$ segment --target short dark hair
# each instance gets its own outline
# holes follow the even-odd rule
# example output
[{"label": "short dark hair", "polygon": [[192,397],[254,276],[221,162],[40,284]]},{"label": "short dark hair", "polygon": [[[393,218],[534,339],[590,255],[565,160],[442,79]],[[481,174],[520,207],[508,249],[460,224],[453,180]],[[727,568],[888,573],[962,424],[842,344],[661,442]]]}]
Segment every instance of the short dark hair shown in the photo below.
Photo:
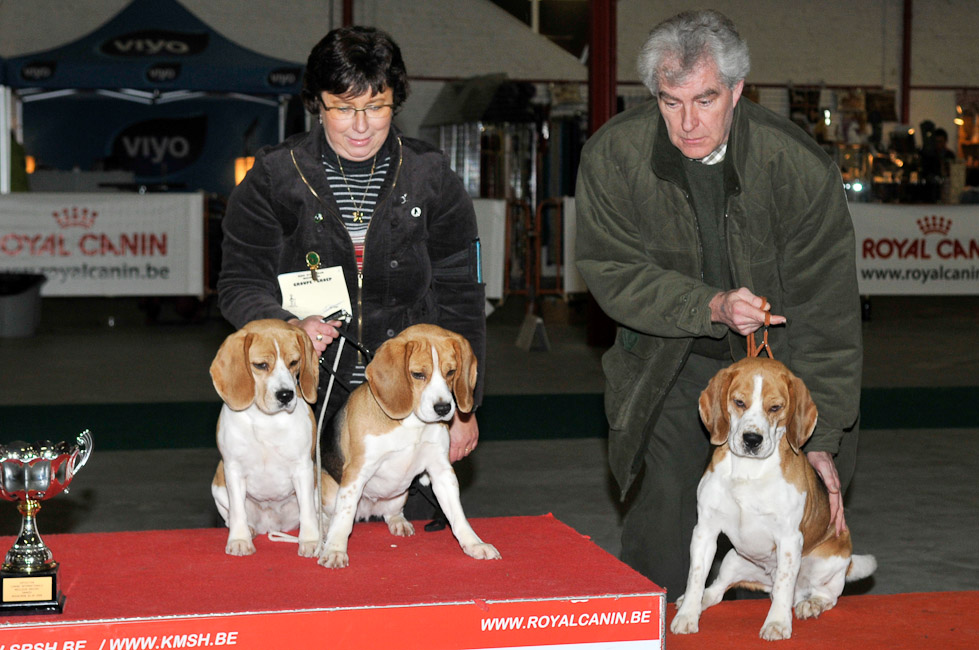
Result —
[{"label": "short dark hair", "polygon": [[372,27],[350,26],[332,30],[315,45],[309,55],[303,79],[302,98],[304,105],[309,112],[314,114],[318,112],[322,91],[339,96],[363,94],[369,90],[376,94],[391,88],[395,109],[401,106],[408,94],[408,83],[406,70],[399,47],[387,33]]}]

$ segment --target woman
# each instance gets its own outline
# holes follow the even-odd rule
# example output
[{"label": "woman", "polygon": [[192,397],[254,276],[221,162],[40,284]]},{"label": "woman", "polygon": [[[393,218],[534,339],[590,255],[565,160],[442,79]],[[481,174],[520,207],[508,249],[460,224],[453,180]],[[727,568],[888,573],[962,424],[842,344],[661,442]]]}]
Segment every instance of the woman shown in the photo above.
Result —
[{"label": "woman", "polygon": [[[223,226],[223,259],[218,288],[221,313],[237,328],[257,318],[279,318],[295,323],[307,332],[321,357],[321,369],[333,368],[339,326],[371,351],[412,323],[435,323],[468,338],[480,363],[475,403],[481,402],[485,351],[484,285],[479,281],[476,219],[469,195],[441,152],[423,142],[401,135],[391,120],[408,95],[407,75],[399,48],[386,33],[372,28],[348,27],[331,31],[310,51],[302,95],[305,108],[320,119],[316,128],[258,152],[253,168],[231,195]],[[353,310],[349,324],[321,320],[325,313],[301,318],[284,308],[277,276],[305,270],[318,262],[320,268],[341,267]],[[338,380],[331,391],[326,418],[330,420],[349,395],[346,387],[363,381],[364,356],[348,345],[340,357]],[[479,439],[475,415],[458,413],[450,425],[450,460],[454,462],[471,453]],[[321,372],[319,404],[323,401],[329,373]]]}]

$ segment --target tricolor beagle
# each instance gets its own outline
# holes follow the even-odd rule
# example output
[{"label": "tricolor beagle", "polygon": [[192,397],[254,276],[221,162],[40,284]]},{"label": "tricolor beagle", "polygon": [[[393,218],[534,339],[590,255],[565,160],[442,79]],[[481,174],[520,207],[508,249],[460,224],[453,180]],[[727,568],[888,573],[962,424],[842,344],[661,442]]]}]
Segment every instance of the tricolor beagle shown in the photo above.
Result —
[{"label": "tricolor beagle", "polygon": [[434,325],[415,325],[382,344],[366,369],[366,382],[355,389],[337,418],[338,447],[342,455],[342,476],[339,483],[325,476],[322,488],[323,509],[331,519],[318,563],[334,569],[348,566],[347,545],[354,521],[381,515],[394,535],[407,536],[414,534],[413,526],[402,514],[409,486],[416,475],[426,473],[453,532],[465,553],[477,559],[497,559],[501,556],[492,545],[482,542],[466,520],[460,499],[458,482],[449,460],[448,423],[457,409],[468,413],[473,408],[473,390],[477,376],[477,363],[467,339]]},{"label": "tricolor beagle", "polygon": [[[734,585],[771,593],[772,604],[759,635],[765,640],[790,639],[792,628],[792,607],[800,619],[818,616],[835,605],[845,582],[868,577],[877,567],[871,555],[853,555],[849,530],[837,537],[831,523],[827,491],[800,449],[811,435],[817,421],[817,410],[804,383],[782,364],[769,358],[748,358],[718,372],[701,395],[698,410],[716,449],[698,488],[698,519],[691,542],[690,567],[685,594],[681,597],[671,629],[676,634],[697,633],[701,611],[720,602],[725,591]],[[734,546],[722,561],[716,580],[705,591],[704,584],[716,550],[716,537],[723,532]]]},{"label": "tricolor beagle", "polygon": [[299,554],[305,557],[315,556],[320,537],[315,500],[313,414],[308,403],[317,399],[318,364],[313,346],[304,330],[280,320],[255,320],[228,337],[221,346],[210,368],[213,384],[224,402],[217,426],[217,445],[222,457],[212,482],[212,496],[229,529],[226,553],[239,556],[255,553],[252,536],[268,532],[289,531],[299,526]]}]

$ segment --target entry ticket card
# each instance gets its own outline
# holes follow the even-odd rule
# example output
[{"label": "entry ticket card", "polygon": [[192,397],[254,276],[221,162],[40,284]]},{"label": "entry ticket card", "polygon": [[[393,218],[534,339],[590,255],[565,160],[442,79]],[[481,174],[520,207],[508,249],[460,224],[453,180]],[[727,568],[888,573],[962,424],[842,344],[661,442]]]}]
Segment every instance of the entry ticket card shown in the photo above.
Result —
[{"label": "entry ticket card", "polygon": [[301,319],[311,316],[325,316],[342,309],[349,313],[352,312],[350,298],[347,290],[342,268],[338,266],[324,268],[320,268],[315,271],[315,281],[311,271],[308,270],[278,275],[278,280],[282,296],[282,307]]}]

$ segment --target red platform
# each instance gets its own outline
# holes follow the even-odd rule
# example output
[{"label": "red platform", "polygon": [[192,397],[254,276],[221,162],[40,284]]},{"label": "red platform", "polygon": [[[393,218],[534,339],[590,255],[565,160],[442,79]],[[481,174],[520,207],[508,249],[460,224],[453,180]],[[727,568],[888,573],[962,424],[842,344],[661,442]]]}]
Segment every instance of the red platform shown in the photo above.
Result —
[{"label": "red platform", "polygon": [[[44,536],[45,541],[61,564],[60,585],[67,597],[64,614],[0,618],[0,648],[78,650],[232,646],[246,650],[317,647],[423,649],[549,647],[595,643],[610,648],[662,648],[666,599],[661,589],[552,516],[475,519],[470,522],[482,539],[495,545],[504,559],[480,562],[465,556],[448,530],[405,538],[392,537],[384,524],[356,524],[349,543],[350,567],[331,571],[297,555],[295,545],[256,539],[257,554],[239,559],[225,555],[226,529],[207,529]],[[15,538],[0,538],[0,549],[9,548]]]}]

